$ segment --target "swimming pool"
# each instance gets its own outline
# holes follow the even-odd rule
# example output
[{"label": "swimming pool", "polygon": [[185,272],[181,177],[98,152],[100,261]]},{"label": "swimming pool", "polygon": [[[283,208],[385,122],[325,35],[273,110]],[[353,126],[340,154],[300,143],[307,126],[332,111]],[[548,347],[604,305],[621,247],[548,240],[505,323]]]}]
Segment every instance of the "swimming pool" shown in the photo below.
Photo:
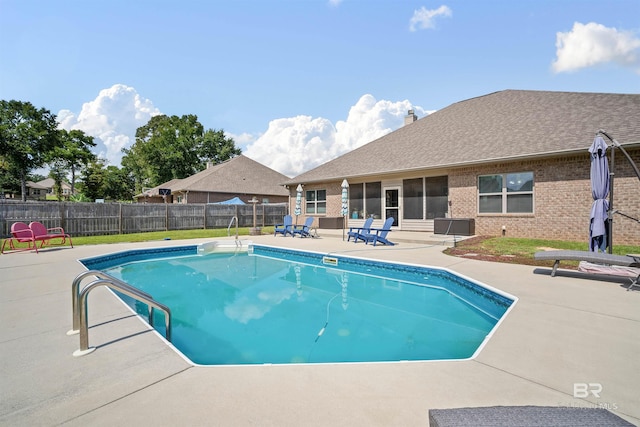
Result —
[{"label": "swimming pool", "polygon": [[[475,357],[515,301],[515,297],[445,269],[415,265],[384,262],[335,254],[325,254],[252,244],[239,252],[236,248],[209,251],[206,246],[192,246],[128,251],[80,261],[89,269],[99,269],[152,295],[154,299],[170,307],[172,314],[172,344],[196,365],[220,365],[369,362],[465,359]],[[144,317],[147,312],[147,305],[119,295],[129,306]],[[158,319],[154,327],[164,336],[163,322]]]}]

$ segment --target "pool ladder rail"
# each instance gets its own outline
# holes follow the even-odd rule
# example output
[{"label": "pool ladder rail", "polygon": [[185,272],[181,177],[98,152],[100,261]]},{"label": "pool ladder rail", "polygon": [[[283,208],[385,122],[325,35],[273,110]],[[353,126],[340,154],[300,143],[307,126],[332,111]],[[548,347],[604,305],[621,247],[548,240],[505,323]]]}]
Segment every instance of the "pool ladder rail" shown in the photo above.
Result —
[{"label": "pool ladder rail", "polygon": [[[89,348],[88,325],[88,309],[87,300],[89,292],[99,286],[106,286],[112,290],[116,290],[130,297],[147,304],[149,313],[148,316],[148,322],[153,328],[153,314],[154,308],[162,311],[165,315],[165,336],[168,341],[171,341],[171,313],[169,308],[165,305],[155,301],[151,295],[147,293],[135,288],[128,284],[99,270],[89,270],[78,275],[72,282],[72,311],[73,323],[72,330],[68,331],[66,335],[74,335],[79,333],[80,337],[80,348],[73,353],[74,356],[82,356],[90,353],[94,351],[95,347]],[[80,290],[81,283],[85,278],[92,276],[97,278]]]},{"label": "pool ladder rail", "polygon": [[235,238],[237,241],[239,234],[238,224],[238,220],[237,216],[233,216],[231,220],[228,227],[228,237],[230,237],[230,231],[233,224],[235,221],[236,229]]}]

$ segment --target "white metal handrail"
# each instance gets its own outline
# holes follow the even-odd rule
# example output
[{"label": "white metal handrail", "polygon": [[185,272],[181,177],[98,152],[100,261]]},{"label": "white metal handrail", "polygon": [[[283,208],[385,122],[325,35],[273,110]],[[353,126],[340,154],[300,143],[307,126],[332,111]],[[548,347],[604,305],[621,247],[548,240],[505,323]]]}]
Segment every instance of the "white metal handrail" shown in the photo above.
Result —
[{"label": "white metal handrail", "polygon": [[[72,329],[66,333],[69,335],[77,334],[79,332],[80,322],[79,304],[80,286],[81,282],[87,277],[91,276],[102,279],[108,279],[119,280],[99,270],[89,270],[79,274],[72,283]],[[151,295],[138,289],[137,291],[143,294],[147,299],[153,299]],[[152,311],[149,312],[149,322],[151,325],[153,318]]]},{"label": "white metal handrail", "polygon": [[238,239],[238,220],[237,216],[233,216],[231,220],[228,227],[228,236],[230,236],[230,229],[234,222],[235,220],[236,228],[236,234],[235,238]]}]

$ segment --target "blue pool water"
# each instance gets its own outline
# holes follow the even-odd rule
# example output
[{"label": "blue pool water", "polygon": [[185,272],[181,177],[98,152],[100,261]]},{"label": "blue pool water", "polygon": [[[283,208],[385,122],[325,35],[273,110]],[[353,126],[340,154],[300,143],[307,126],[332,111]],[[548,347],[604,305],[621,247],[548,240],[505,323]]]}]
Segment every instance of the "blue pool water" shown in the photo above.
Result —
[{"label": "blue pool water", "polygon": [[[462,359],[472,357],[490,335],[501,318],[514,302],[514,298],[443,269],[305,252],[255,245],[247,252],[217,252],[202,254],[193,246],[131,251],[81,261],[90,269],[99,269],[148,293],[172,310],[172,344],[194,363],[206,365],[311,363]],[[138,313],[146,315],[147,305],[121,296]],[[156,313],[155,328],[164,334],[162,313]]]}]

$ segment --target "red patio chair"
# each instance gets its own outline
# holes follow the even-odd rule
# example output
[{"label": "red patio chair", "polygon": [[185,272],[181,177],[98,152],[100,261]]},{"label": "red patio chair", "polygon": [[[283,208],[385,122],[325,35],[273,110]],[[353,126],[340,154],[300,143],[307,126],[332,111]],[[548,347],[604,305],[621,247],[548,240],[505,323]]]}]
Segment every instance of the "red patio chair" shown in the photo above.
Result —
[{"label": "red patio chair", "polygon": [[[70,235],[65,233],[64,229],[61,227],[56,227],[47,229],[42,223],[36,221],[29,223],[29,227],[33,233],[34,240],[34,247],[36,242],[41,241],[40,248],[41,248],[46,244],[50,244],[50,241],[56,239],[61,239],[60,243],[55,243],[55,245],[65,245],[67,238],[69,241],[70,247],[73,247],[72,242]],[[37,253],[37,246],[36,251]]]},{"label": "red patio chair", "polygon": [[[23,251],[32,249],[31,245],[33,242],[34,248],[36,245],[36,241],[34,237],[33,231],[25,223],[21,222],[14,222],[11,227],[11,237],[4,239],[0,253],[5,253],[5,247],[8,242],[9,244],[9,251]],[[16,247],[15,243],[27,243],[28,245],[26,248]]]}]

